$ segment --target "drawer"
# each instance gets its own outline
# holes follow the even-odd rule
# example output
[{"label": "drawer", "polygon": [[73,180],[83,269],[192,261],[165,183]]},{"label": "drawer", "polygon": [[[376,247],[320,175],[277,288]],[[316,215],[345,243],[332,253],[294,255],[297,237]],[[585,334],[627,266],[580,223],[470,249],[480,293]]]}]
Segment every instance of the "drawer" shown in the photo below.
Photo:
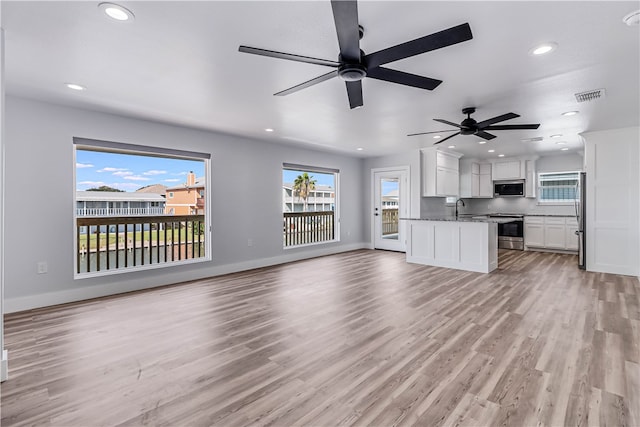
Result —
[{"label": "drawer", "polygon": [[545,217],[543,222],[547,225],[565,225],[566,221],[564,217]]},{"label": "drawer", "polygon": [[546,218],[539,216],[541,217],[526,216],[524,220],[526,224],[544,224],[544,219]]}]

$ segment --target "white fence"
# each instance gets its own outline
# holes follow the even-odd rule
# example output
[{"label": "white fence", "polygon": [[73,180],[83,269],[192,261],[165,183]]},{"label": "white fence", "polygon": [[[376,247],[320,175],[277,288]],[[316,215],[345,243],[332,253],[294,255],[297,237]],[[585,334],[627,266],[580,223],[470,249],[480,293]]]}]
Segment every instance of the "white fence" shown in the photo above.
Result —
[{"label": "white fence", "polygon": [[76,213],[76,217],[103,217],[126,216],[156,215],[164,215],[164,207],[149,207],[147,208],[77,208]]}]

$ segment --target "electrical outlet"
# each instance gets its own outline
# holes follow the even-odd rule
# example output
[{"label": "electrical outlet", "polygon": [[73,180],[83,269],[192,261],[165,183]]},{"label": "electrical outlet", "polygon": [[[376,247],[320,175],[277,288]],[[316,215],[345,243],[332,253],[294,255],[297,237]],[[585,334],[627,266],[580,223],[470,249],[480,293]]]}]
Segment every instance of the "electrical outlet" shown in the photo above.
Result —
[{"label": "electrical outlet", "polygon": [[37,263],[37,273],[40,274],[46,274],[48,271],[48,265],[46,261],[42,261]]},{"label": "electrical outlet", "polygon": [[253,241],[250,237],[247,242],[247,246],[250,247],[254,246],[253,245]]}]

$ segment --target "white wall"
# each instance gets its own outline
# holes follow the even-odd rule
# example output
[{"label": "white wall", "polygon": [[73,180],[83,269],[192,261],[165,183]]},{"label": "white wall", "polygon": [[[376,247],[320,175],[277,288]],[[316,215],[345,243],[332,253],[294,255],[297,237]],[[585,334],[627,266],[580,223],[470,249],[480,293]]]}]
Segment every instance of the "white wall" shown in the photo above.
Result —
[{"label": "white wall", "polygon": [[[575,215],[575,210],[573,205],[538,205],[538,198],[506,198],[483,199],[464,199],[467,204],[464,212],[475,213],[529,213],[548,214]],[[578,154],[559,154],[550,156],[542,156],[536,160],[536,172],[552,172],[575,171],[582,171],[584,162],[583,156]]]},{"label": "white wall", "polygon": [[638,159],[640,155],[640,127],[630,127],[621,129],[584,133],[587,187],[586,198],[586,253],[587,269],[593,271],[632,275],[636,276],[640,274],[640,225],[638,219],[640,215],[640,176]]},{"label": "white wall", "polygon": [[[234,271],[362,247],[369,236],[364,234],[362,188],[369,188],[369,179],[363,180],[363,160],[352,157],[139,120],[49,104],[8,96],[6,100],[6,181],[5,204],[7,229],[3,237],[6,249],[5,290],[5,308],[8,312],[173,283]],[[73,216],[74,170],[72,140],[73,136],[119,142],[211,153],[212,180],[209,197],[212,202],[213,260],[209,262],[100,277],[74,280]],[[341,242],[286,250],[282,246],[282,162],[340,169]],[[36,274],[37,261],[48,261],[48,274]],[[246,245],[249,238],[253,239],[253,247]]]}]

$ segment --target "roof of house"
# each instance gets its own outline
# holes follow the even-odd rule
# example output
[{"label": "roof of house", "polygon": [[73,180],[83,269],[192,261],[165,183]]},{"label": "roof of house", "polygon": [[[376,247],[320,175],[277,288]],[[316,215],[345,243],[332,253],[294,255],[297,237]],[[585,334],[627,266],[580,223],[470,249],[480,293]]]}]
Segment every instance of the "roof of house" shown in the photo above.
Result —
[{"label": "roof of house", "polygon": [[195,185],[189,186],[185,183],[166,188],[166,191],[193,188],[204,188],[206,183],[206,181],[205,177],[197,177],[194,184]]},{"label": "roof of house", "polygon": [[154,193],[126,192],[116,192],[94,191],[76,191],[76,201],[138,201],[161,202],[165,202],[164,196]]},{"label": "roof of house", "polygon": [[136,193],[152,193],[159,194],[164,196],[167,188],[168,187],[162,184],[152,184],[140,188],[136,190]]}]

